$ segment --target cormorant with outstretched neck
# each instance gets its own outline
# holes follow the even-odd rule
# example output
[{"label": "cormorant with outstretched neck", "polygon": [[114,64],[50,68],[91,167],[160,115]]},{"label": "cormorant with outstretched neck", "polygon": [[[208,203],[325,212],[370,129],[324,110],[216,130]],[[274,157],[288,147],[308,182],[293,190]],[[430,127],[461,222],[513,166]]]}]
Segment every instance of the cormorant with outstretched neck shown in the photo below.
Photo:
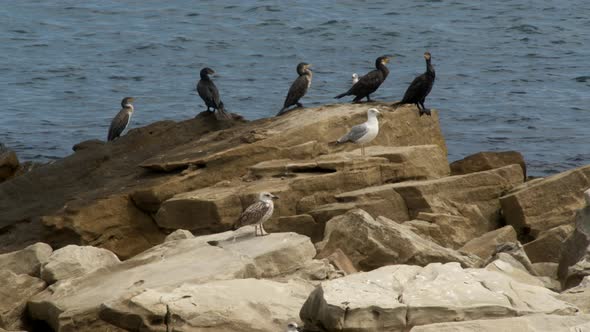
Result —
[{"label": "cormorant with outstretched neck", "polygon": [[370,94],[376,91],[385,80],[390,72],[385,65],[389,62],[389,57],[385,56],[378,57],[375,62],[376,70],[374,70],[361,77],[348,91],[337,96],[334,98],[341,98],[350,95],[355,95],[353,102],[360,102],[360,100],[366,97],[367,101],[371,101]]},{"label": "cormorant with outstretched neck", "polygon": [[110,126],[107,139],[108,141],[112,141],[119,137],[127,127],[130,121],[132,115],[134,111],[134,107],[131,103],[135,99],[132,97],[125,97],[121,103],[122,109],[118,113],[113,119]]},{"label": "cormorant with outstretched neck", "polygon": [[311,65],[306,63],[299,63],[297,67],[297,72],[299,76],[292,84],[285,99],[283,108],[279,111],[277,115],[285,114],[290,106],[297,105],[297,107],[304,107],[299,101],[306,93],[311,84],[312,80],[312,76]]},{"label": "cormorant with outstretched neck", "polygon": [[217,111],[216,117],[219,119],[231,119],[231,116],[225,112],[224,105],[220,98],[218,90],[216,86],[213,82],[209,76],[215,73],[211,68],[203,68],[200,72],[200,79],[197,84],[196,89],[199,95],[203,100],[207,107],[207,111],[210,111],[210,108],[213,108],[213,112]]},{"label": "cormorant with outstretched neck", "polygon": [[424,58],[426,62],[426,72],[416,77],[411,83],[400,102],[395,103],[393,106],[398,106],[404,104],[415,104],[419,111],[420,117],[424,114],[431,115],[430,110],[425,108],[424,103],[426,98],[432,89],[435,79],[435,70],[431,63],[431,55],[428,51],[424,53]]}]

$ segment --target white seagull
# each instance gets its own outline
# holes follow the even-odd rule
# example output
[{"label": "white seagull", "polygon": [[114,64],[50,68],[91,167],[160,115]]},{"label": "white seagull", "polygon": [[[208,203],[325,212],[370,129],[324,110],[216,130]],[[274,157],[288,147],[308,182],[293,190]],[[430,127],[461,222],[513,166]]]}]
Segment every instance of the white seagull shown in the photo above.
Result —
[{"label": "white seagull", "polygon": [[359,80],[359,77],[357,73],[353,73],[352,76],[352,85],[356,84]]},{"label": "white seagull", "polygon": [[367,116],[368,118],[366,122],[358,125],[353,126],[348,133],[337,140],[338,145],[339,144],[348,142],[352,142],[361,145],[361,150],[362,156],[365,156],[365,152],[364,145],[370,142],[378,135],[379,129],[379,125],[377,117],[380,113],[376,108],[372,108],[367,111]]},{"label": "white seagull", "polygon": [[259,200],[255,203],[254,203],[244,210],[234,225],[234,230],[247,225],[255,225],[255,236],[258,236],[258,228],[260,228],[260,236],[267,235],[263,228],[263,223],[269,219],[273,215],[274,207],[273,199],[278,199],[278,197],[268,192],[263,192],[259,194]]}]

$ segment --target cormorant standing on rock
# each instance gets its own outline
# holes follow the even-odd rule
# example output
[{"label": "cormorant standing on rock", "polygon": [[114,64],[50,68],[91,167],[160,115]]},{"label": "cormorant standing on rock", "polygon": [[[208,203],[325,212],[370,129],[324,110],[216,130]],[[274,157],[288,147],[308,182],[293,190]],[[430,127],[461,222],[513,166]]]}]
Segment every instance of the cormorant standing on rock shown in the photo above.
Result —
[{"label": "cormorant standing on rock", "polygon": [[231,119],[231,116],[225,111],[223,102],[220,99],[219,93],[217,88],[209,76],[215,73],[211,68],[203,68],[200,72],[200,79],[197,84],[196,89],[199,95],[203,100],[207,107],[207,111],[210,111],[210,108],[213,108],[213,111],[217,110],[216,118],[221,119]]},{"label": "cormorant standing on rock", "polygon": [[378,57],[375,62],[376,69],[359,78],[359,80],[346,92],[335,97],[338,99],[350,95],[355,95],[353,102],[360,102],[361,99],[366,97],[369,102],[371,101],[370,94],[376,91],[385,80],[390,72],[385,65],[389,62],[389,57],[385,56]]},{"label": "cormorant standing on rock", "polygon": [[132,97],[125,97],[121,103],[122,109],[118,113],[113,119],[110,126],[108,134],[108,141],[112,141],[119,137],[127,127],[130,121],[132,115],[134,111],[134,107],[131,103],[135,99]]},{"label": "cormorant standing on rock", "polygon": [[299,63],[297,67],[297,72],[299,76],[292,84],[289,90],[285,100],[283,108],[278,112],[277,116],[287,113],[287,108],[293,105],[297,105],[297,107],[304,107],[299,101],[306,93],[311,84],[312,80],[312,76],[311,65],[306,63]]},{"label": "cormorant standing on rock", "polygon": [[416,77],[411,83],[400,102],[393,104],[393,106],[399,106],[403,104],[415,104],[419,111],[420,117],[424,114],[431,115],[430,110],[425,108],[424,103],[426,98],[432,89],[435,79],[435,70],[431,63],[431,55],[428,51],[424,53],[424,58],[426,62],[426,72]]}]

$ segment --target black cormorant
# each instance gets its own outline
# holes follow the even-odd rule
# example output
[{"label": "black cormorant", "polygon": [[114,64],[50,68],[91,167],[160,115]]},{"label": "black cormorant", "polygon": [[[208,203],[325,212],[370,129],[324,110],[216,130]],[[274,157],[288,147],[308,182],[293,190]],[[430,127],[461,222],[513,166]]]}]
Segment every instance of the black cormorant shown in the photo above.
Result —
[{"label": "black cormorant", "polygon": [[411,83],[400,102],[395,103],[393,106],[398,106],[404,104],[415,104],[419,111],[420,117],[424,114],[431,115],[430,110],[425,108],[424,103],[433,86],[435,79],[435,70],[431,63],[431,55],[428,51],[424,53],[424,58],[426,62],[426,72],[416,77]]},{"label": "black cormorant", "polygon": [[199,95],[203,100],[207,107],[207,111],[210,111],[210,108],[213,108],[213,112],[217,109],[217,113],[216,115],[218,119],[231,119],[231,116],[225,111],[223,102],[220,99],[219,93],[217,88],[209,76],[215,73],[211,68],[203,68],[200,72],[200,79],[197,85],[196,89]]},{"label": "black cormorant", "polygon": [[361,99],[366,97],[367,101],[371,101],[370,94],[376,91],[385,80],[390,72],[385,65],[389,62],[389,57],[385,56],[378,57],[375,62],[376,69],[359,78],[359,81],[354,84],[348,91],[335,97],[336,99],[349,95],[355,95],[353,102],[360,102]]},{"label": "black cormorant", "polygon": [[310,70],[311,65],[306,63],[299,63],[297,67],[297,72],[299,76],[292,84],[289,90],[285,100],[283,108],[278,112],[277,116],[281,115],[286,113],[288,108],[293,105],[297,105],[297,107],[304,107],[299,101],[306,93],[311,84],[313,75],[311,69]]},{"label": "black cormorant", "polygon": [[131,103],[135,99],[132,97],[125,97],[121,103],[122,108],[113,119],[110,126],[108,134],[108,141],[112,141],[120,136],[129,124],[132,115],[134,111],[134,107]]}]

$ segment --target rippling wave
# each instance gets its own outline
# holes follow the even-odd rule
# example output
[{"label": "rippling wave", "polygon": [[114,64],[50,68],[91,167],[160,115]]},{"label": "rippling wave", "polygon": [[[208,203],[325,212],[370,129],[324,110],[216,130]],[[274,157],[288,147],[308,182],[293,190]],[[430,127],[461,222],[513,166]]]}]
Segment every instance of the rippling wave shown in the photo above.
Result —
[{"label": "rippling wave", "polygon": [[260,0],[243,2],[225,0],[196,2],[187,0],[144,2],[129,6],[123,2],[90,0],[85,2],[20,0],[3,3],[0,37],[3,41],[0,65],[1,76],[0,141],[15,150],[25,160],[53,160],[71,153],[71,147],[82,139],[103,138],[123,96],[138,96],[132,127],[164,119],[183,120],[205,109],[194,90],[200,68],[209,66],[217,72],[215,79],[227,108],[252,119],[274,115],[281,105],[291,82],[296,76],[295,65],[302,61],[313,63],[315,71],[313,87],[302,102],[309,106],[335,102],[332,96],[349,86],[351,72],[364,73],[372,69],[375,57],[393,53],[390,76],[374,97],[384,99],[399,99],[414,76],[424,71],[422,52],[430,50],[437,70],[437,80],[426,105],[441,110],[441,121],[451,161],[482,150],[519,150],[525,154],[531,174],[543,175],[590,163],[590,154],[587,149],[590,133],[586,128],[590,120],[590,73],[586,64],[590,42],[589,17],[590,3],[580,0],[565,2],[557,7],[550,1],[529,2],[522,0],[474,3],[465,0],[401,2],[313,1],[281,2]]}]

